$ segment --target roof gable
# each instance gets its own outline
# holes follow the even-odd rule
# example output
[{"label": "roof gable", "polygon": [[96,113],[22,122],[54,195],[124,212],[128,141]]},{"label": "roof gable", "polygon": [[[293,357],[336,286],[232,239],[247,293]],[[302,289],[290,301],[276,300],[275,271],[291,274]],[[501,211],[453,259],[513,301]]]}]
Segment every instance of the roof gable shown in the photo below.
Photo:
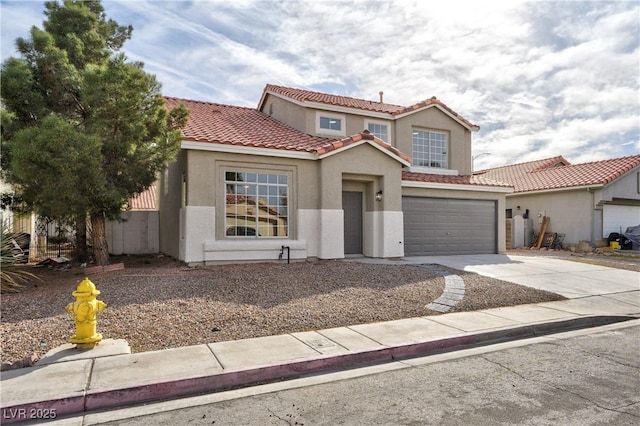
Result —
[{"label": "roof gable", "polygon": [[470,122],[438,99],[434,96],[426,100],[417,103],[394,113],[394,115],[399,117],[408,115],[428,108],[435,107],[458,122],[466,128],[472,131],[478,131],[480,127]]},{"label": "roof gable", "polygon": [[561,156],[535,161],[479,171],[475,175],[510,183],[514,186],[516,192],[523,192],[553,190],[587,186],[605,186],[616,180],[629,171],[636,167],[640,166],[640,155],[633,155],[618,158],[578,164],[571,164]]},{"label": "roof gable", "polygon": [[399,118],[428,108],[435,107],[439,109],[466,128],[473,131],[479,130],[479,126],[472,123],[453,110],[434,96],[428,99],[407,107],[398,105],[324,93],[306,90],[266,84],[263,93],[258,105],[258,109],[262,109],[267,94],[271,94],[285,98],[301,104],[313,103],[326,105],[332,107],[340,107],[353,109],[365,112],[385,113],[390,115],[390,119]]},{"label": "roof gable", "polygon": [[343,139],[334,141],[318,149],[317,152],[320,158],[332,155],[337,152],[357,146],[363,143],[367,143],[387,154],[393,157],[407,167],[411,165],[411,158],[394,147],[376,137],[367,130],[362,130],[364,131]]}]

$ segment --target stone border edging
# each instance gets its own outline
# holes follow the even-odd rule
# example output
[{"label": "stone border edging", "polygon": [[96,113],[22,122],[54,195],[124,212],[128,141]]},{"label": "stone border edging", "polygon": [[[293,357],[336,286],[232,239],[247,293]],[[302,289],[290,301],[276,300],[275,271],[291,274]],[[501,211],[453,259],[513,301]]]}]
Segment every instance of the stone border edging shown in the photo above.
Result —
[{"label": "stone border edging", "polygon": [[465,292],[465,284],[463,280],[460,276],[451,273],[438,265],[424,264],[418,265],[419,266],[439,274],[443,276],[445,280],[445,287],[442,295],[441,296],[425,306],[425,308],[442,313],[446,313],[464,298]]}]

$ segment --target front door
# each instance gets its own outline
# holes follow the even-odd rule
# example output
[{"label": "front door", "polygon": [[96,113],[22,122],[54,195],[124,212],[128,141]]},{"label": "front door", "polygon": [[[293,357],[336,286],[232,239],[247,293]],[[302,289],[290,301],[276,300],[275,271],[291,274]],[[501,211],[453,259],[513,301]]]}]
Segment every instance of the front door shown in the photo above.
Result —
[{"label": "front door", "polygon": [[342,203],[344,214],[344,249],[345,255],[352,254],[362,254],[362,230],[363,226],[362,193],[346,191],[342,193]]}]

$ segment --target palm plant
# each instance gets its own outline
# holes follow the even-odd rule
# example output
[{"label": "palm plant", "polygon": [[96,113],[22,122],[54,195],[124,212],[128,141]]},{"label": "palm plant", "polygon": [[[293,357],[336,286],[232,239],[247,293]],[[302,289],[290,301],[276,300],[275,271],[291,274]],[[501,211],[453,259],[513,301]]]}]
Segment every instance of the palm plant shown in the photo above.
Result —
[{"label": "palm plant", "polygon": [[19,291],[23,284],[33,278],[38,278],[37,276],[23,269],[24,253],[16,253],[16,242],[17,233],[11,231],[7,223],[3,221],[2,226],[2,232],[0,244],[0,292],[3,293]]}]

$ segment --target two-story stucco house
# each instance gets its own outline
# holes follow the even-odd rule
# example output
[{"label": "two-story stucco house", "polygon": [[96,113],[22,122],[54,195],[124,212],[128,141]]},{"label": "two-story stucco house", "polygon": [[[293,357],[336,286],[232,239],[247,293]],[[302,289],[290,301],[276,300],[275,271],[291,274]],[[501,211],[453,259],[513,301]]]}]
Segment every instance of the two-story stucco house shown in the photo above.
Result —
[{"label": "two-story stucco house", "polygon": [[191,112],[177,161],[169,165],[160,181],[160,251],[191,264],[231,261],[278,260],[281,253],[295,259],[339,259],[351,255],[386,258],[410,255],[492,253],[504,251],[505,194],[513,191],[509,185],[472,175],[471,138],[479,128],[435,98],[407,107],[286,87],[267,85],[256,109],[167,97],[168,108],[183,102]]}]

